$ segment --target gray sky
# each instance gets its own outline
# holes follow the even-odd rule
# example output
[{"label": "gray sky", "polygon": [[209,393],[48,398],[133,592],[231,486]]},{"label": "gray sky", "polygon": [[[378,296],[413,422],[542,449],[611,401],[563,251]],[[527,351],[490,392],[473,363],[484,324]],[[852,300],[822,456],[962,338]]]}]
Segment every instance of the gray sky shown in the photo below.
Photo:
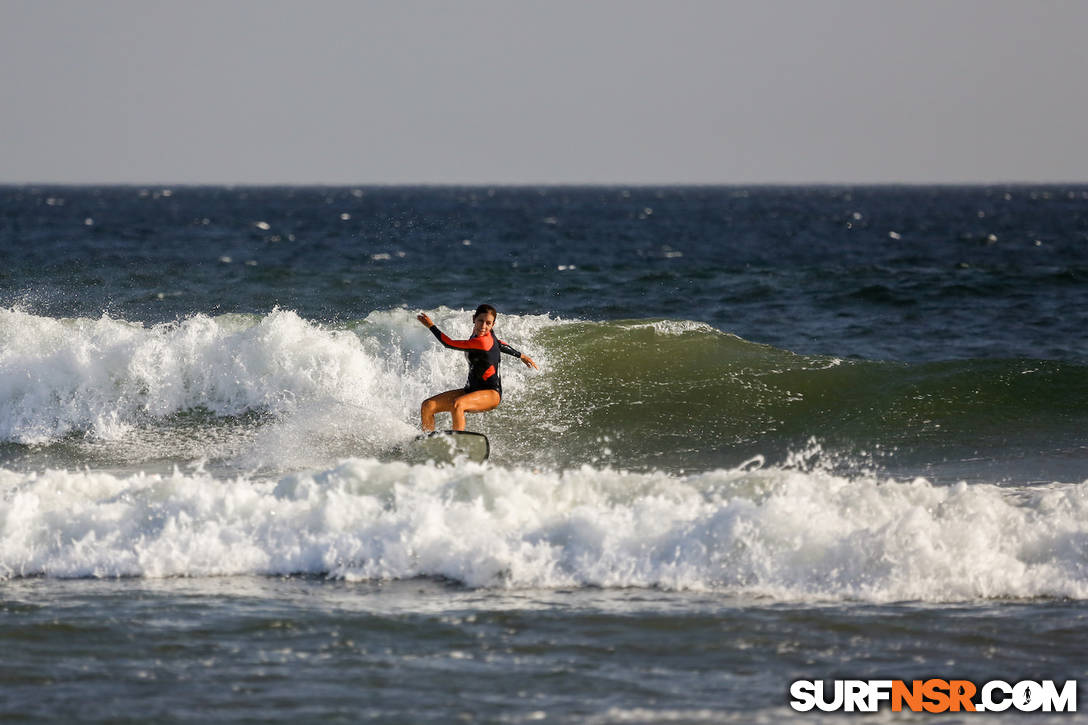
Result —
[{"label": "gray sky", "polygon": [[1088,181],[1088,2],[1044,0],[753,0],[749,2],[680,0],[415,1],[283,0],[0,0],[0,182],[251,183],[657,183]]}]

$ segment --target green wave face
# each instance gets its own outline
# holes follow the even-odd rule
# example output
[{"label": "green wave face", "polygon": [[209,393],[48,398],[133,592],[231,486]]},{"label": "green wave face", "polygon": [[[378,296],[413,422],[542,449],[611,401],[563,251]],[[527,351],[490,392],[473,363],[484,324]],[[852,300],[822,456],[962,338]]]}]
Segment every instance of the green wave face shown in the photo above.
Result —
[{"label": "green wave face", "polygon": [[755,455],[778,462],[818,441],[824,451],[848,456],[853,464],[863,460],[910,467],[977,459],[1022,459],[1043,451],[1067,451],[1084,457],[1081,433],[1088,424],[1088,368],[1071,364],[1025,360],[956,361],[916,365],[805,356],[746,341],[699,323],[660,320],[571,323],[542,330],[533,342],[547,351],[553,367],[508,407],[504,423],[514,429],[512,441],[529,460],[547,465],[589,463],[636,469],[702,470],[739,464]]}]

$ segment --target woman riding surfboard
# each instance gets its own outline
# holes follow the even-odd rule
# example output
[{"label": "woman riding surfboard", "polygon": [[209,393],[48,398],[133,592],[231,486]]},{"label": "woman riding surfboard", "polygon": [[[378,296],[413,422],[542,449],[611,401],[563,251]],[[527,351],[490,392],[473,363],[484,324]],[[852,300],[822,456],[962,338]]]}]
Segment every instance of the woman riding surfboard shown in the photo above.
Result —
[{"label": "woman riding surfboard", "polygon": [[468,340],[453,340],[439,330],[428,315],[421,313],[416,317],[422,324],[429,328],[442,345],[451,349],[465,351],[469,364],[468,380],[463,388],[446,391],[429,398],[421,404],[421,427],[424,432],[434,431],[434,415],[440,412],[449,412],[452,417],[452,429],[459,432],[465,430],[465,413],[484,412],[496,408],[501,402],[502,389],[499,368],[502,353],[519,358],[527,367],[539,369],[533,360],[497,338],[492,332],[498,312],[490,304],[480,304],[473,316],[473,332]]}]

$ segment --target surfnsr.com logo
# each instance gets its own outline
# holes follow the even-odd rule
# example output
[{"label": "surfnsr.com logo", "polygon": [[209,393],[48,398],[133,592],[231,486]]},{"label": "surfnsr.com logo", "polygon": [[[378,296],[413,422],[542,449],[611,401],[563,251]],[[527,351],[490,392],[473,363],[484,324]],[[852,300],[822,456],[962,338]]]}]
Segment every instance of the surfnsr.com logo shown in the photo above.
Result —
[{"label": "surfnsr.com logo", "polygon": [[790,685],[790,705],[795,711],[806,712],[816,709],[826,712],[875,712],[887,704],[894,713],[904,710],[931,713],[954,712],[1003,712],[1011,709],[1022,712],[1077,712],[1077,680],[1069,680],[1059,687],[1053,680],[1009,682],[994,680],[979,686],[968,680],[929,679],[925,680],[835,680],[830,683],[820,680],[797,680]]}]

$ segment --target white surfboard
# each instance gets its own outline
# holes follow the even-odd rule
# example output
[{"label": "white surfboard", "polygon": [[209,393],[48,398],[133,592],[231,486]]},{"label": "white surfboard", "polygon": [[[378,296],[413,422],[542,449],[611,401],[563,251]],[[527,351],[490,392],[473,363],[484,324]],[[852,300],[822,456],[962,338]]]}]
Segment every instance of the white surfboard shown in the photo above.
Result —
[{"label": "white surfboard", "polygon": [[439,463],[451,463],[461,458],[478,463],[486,462],[490,453],[490,444],[485,434],[475,432],[446,430],[427,433],[419,436],[405,446],[405,451],[412,462],[429,460]]}]

